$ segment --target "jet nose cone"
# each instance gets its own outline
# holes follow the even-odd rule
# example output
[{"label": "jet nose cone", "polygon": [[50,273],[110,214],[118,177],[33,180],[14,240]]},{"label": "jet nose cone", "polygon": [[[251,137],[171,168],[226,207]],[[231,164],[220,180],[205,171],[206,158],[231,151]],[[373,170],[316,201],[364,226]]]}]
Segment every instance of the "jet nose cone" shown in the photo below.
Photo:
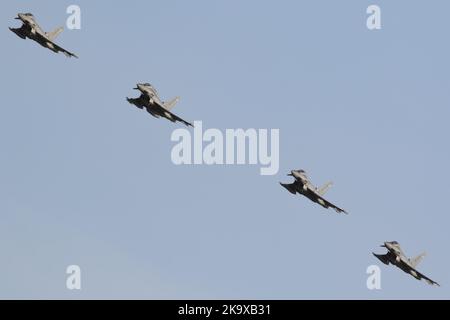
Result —
[{"label": "jet nose cone", "polygon": [[391,243],[389,242],[384,242],[384,245],[383,243],[382,247],[389,248],[391,247]]},{"label": "jet nose cone", "polygon": [[18,13],[17,17],[15,19],[23,21],[26,21],[28,16],[27,14],[22,13]]}]

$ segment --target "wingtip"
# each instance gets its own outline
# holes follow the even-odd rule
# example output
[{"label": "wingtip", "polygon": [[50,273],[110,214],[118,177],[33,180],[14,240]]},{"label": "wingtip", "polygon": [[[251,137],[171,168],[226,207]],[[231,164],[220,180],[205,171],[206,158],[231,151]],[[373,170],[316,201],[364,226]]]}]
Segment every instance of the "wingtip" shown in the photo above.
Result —
[{"label": "wingtip", "polygon": [[79,57],[75,54],[68,52],[69,53],[64,52],[64,53],[67,58],[71,58],[73,57],[78,59]]},{"label": "wingtip", "polygon": [[440,284],[432,280],[426,280],[426,281],[429,285],[436,286],[440,287]]}]

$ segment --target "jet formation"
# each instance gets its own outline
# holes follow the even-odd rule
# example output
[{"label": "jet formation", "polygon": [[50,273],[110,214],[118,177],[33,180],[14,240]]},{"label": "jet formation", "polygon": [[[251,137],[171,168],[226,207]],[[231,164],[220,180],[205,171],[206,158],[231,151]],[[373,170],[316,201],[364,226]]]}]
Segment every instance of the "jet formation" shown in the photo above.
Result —
[{"label": "jet formation", "polygon": [[337,213],[343,213],[347,214],[347,212],[326,200],[322,197],[327,191],[332,184],[332,182],[326,183],[323,187],[319,188],[315,187],[310,181],[304,170],[293,170],[287,175],[295,178],[294,182],[290,184],[280,183],[281,185],[294,195],[298,193],[306,197],[312,201],[320,205],[325,208],[330,208],[334,209]]},{"label": "jet formation", "polygon": [[386,242],[381,246],[388,250],[388,254],[377,254],[373,253],[373,255],[386,265],[392,264],[396,266],[406,273],[411,275],[418,280],[424,279],[427,283],[431,285],[435,285],[439,286],[439,284],[416,270],[417,265],[419,264],[425,255],[425,252],[416,257],[412,258],[408,258],[403,252],[400,245],[397,241],[392,241],[390,242]]},{"label": "jet formation", "polygon": [[35,41],[44,47],[56,53],[62,52],[68,57],[73,57],[78,58],[75,54],[66,50],[55,43],[54,41],[57,37],[64,29],[63,27],[60,27],[51,32],[44,32],[40,26],[37,23],[34,16],[30,13],[19,13],[15,19],[22,21],[22,26],[19,28],[8,28],[18,36],[23,39],[28,38]]},{"label": "jet formation", "polygon": [[[172,122],[180,122],[187,126],[193,126],[192,124],[184,120],[171,112],[172,108],[179,102],[179,96],[167,102],[161,100],[155,88],[150,83],[138,83],[134,89],[140,91],[140,96],[136,98],[127,98],[127,101],[140,109],[145,109],[148,113],[157,118],[163,117]],[[44,32],[41,27],[37,24],[35,17],[30,13],[19,13],[15,19],[20,20],[23,25],[19,28],[8,28],[20,38],[33,40],[42,46],[56,53],[62,53],[69,57],[73,57],[78,58],[75,54],[66,50],[53,42],[64,29],[63,27],[58,28],[51,32]],[[296,180],[292,183],[279,183],[286,189],[294,195],[298,193],[327,209],[332,207],[336,212],[348,214],[347,212],[326,200],[323,197],[333,183],[331,182],[326,183],[323,187],[319,188],[315,187],[310,181],[304,170],[292,170],[288,176],[292,176]],[[415,269],[426,254],[422,254],[414,258],[407,258],[401,249],[397,241],[386,242],[381,246],[389,251],[385,254],[372,254],[386,265],[392,264],[419,280],[423,279],[431,285],[440,285]]]},{"label": "jet formation", "polygon": [[128,98],[127,96],[127,101],[131,104],[135,105],[138,109],[146,109],[148,113],[157,118],[162,117],[167,119],[172,122],[180,122],[188,126],[193,126],[192,124],[182,119],[174,114],[170,110],[179,102],[179,96],[167,102],[162,102],[155,88],[151,84],[147,83],[142,83],[144,84],[139,84],[133,89],[141,91],[141,95],[137,98]]}]

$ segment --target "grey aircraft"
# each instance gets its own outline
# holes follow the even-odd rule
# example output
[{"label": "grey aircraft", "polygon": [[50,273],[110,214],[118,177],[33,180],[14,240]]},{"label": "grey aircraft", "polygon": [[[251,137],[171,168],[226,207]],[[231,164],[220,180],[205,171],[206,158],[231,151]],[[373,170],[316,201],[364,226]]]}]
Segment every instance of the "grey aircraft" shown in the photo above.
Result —
[{"label": "grey aircraft", "polygon": [[44,47],[51,50],[56,53],[62,52],[68,57],[74,57],[78,58],[75,54],[70,52],[66,50],[54,43],[55,38],[65,29],[62,27],[60,27],[55,30],[51,32],[44,32],[41,28],[36,22],[34,16],[30,13],[19,13],[15,19],[21,20],[23,24],[20,28],[8,28],[18,36],[23,39],[28,38],[35,41]]},{"label": "grey aircraft", "polygon": [[420,280],[424,279],[427,283],[431,285],[435,285],[439,286],[439,284],[417,271],[416,267],[421,261],[426,254],[427,253],[423,253],[413,258],[407,258],[401,249],[399,243],[396,241],[389,242],[385,242],[382,246],[388,250],[388,254],[372,254],[376,257],[382,262],[387,265],[390,263],[396,266],[406,273],[410,274],[417,279]]},{"label": "grey aircraft", "polygon": [[326,183],[323,187],[319,188],[316,187],[311,183],[304,170],[293,170],[287,175],[295,178],[295,181],[291,184],[279,183],[286,189],[293,194],[299,193],[314,202],[317,203],[325,208],[333,208],[336,212],[341,213],[347,214],[347,212],[331,203],[323,198],[324,193],[325,194],[332,184],[332,182]]},{"label": "grey aircraft", "polygon": [[143,84],[137,84],[135,90],[139,90],[141,93],[140,97],[136,98],[127,98],[127,101],[140,109],[146,109],[148,113],[157,118],[162,117],[167,119],[172,122],[181,122],[187,126],[193,126],[192,124],[182,119],[174,114],[170,110],[179,102],[179,96],[167,102],[161,101],[157,92],[152,85],[148,83]]}]

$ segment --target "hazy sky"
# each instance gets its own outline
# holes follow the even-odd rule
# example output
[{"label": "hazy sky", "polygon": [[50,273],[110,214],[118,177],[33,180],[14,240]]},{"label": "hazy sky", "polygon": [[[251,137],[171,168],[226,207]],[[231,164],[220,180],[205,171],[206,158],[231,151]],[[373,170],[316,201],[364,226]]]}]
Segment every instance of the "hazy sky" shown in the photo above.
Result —
[{"label": "hazy sky", "polygon": [[[271,299],[336,298],[450,298],[449,263],[450,219],[446,201],[450,193],[449,106],[450,93],[448,29],[449,1],[295,1],[127,1],[120,5],[110,1],[0,1],[2,56],[0,79],[2,98],[0,113],[0,298],[267,298]],[[137,95],[133,88],[137,82],[152,82],[164,100],[179,95],[182,99],[173,112],[189,121],[202,120],[204,129],[251,128],[280,129],[280,172],[274,176],[260,176],[258,166],[175,166],[170,159],[172,131],[183,126],[154,118],[128,104],[124,97]],[[55,54],[29,40],[23,41],[7,29],[21,24],[13,19],[18,12],[32,12],[46,31],[65,24],[67,5],[78,4],[83,12],[81,30],[66,30],[55,42],[79,55],[79,60]],[[291,195],[277,183],[292,181],[286,174],[292,169],[305,168],[313,182],[320,185],[331,179],[335,183],[326,198],[349,211],[348,217],[323,208],[302,197]],[[385,252],[379,245],[388,240],[398,240],[408,256],[429,253],[417,269],[442,285],[436,288],[418,281],[394,267],[382,265],[370,252]],[[366,28],[366,7],[377,3],[382,9],[382,30],[370,31]],[[66,290],[66,266],[78,264],[82,271],[82,291]],[[366,288],[366,268],[373,263],[381,267],[381,291],[371,291]]]}]

